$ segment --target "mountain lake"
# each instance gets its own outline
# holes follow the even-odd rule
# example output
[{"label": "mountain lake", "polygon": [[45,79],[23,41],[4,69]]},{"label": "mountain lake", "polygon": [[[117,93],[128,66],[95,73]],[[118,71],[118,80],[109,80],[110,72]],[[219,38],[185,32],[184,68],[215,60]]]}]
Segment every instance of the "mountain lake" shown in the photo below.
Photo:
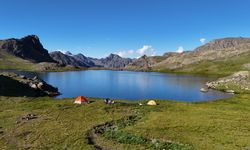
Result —
[{"label": "mountain lake", "polygon": [[72,98],[77,96],[82,95],[89,97],[106,98],[116,99],[133,100],[160,99],[158,100],[172,100],[192,102],[215,100],[230,97],[233,95],[214,90],[210,90],[206,93],[200,92],[200,88],[204,86],[207,81],[211,81],[217,79],[210,77],[202,77],[190,75],[171,74],[152,72],[145,72],[123,71],[99,70],[85,70],[83,71],[54,72],[37,73],[31,72],[15,71],[11,71],[19,74],[24,75],[31,77],[36,75],[48,83],[58,88],[61,95],[57,96],[56,99],[65,98]]}]

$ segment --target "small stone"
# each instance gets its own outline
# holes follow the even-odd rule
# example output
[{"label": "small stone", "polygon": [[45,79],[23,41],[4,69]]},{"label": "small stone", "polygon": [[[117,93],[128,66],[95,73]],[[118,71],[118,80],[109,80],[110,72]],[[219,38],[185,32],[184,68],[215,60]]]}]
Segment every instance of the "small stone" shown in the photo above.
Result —
[{"label": "small stone", "polygon": [[202,88],[199,90],[202,92],[208,92],[208,88],[204,88],[206,87]]}]

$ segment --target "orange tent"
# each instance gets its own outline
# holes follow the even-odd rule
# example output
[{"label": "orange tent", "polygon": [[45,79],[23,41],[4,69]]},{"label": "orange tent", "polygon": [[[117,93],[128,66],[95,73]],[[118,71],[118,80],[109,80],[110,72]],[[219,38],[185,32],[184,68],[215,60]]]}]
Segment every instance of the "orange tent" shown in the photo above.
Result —
[{"label": "orange tent", "polygon": [[80,104],[87,104],[88,102],[87,98],[83,96],[78,96],[75,100],[75,102],[73,103]]}]

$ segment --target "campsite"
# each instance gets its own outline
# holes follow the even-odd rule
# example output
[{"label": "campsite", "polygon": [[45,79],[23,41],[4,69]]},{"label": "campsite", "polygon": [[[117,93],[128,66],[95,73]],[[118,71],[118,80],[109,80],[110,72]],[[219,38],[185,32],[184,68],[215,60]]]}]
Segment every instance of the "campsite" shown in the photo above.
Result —
[{"label": "campsite", "polygon": [[[143,105],[138,105],[138,101],[125,101],[119,100],[113,105],[106,105],[102,99],[89,98],[90,104],[74,104],[75,98],[60,100],[54,100],[46,97],[42,98],[1,97],[0,102],[2,110],[0,114],[1,134],[1,138],[0,142],[2,149],[69,149],[73,148],[82,149],[93,149],[93,147],[100,147],[104,149],[160,149],[159,147],[174,149],[221,149],[237,149],[248,146],[249,136],[248,132],[249,128],[249,109],[248,95],[241,95],[233,98],[217,101],[201,103],[191,103],[168,101],[157,101],[158,106],[146,106],[147,101],[140,101]],[[116,133],[109,130],[104,133],[98,134],[98,136],[90,134],[96,126],[105,124],[110,121],[115,124],[114,128]],[[18,122],[18,118],[28,114],[35,114],[36,118],[29,120],[22,120]],[[125,119],[125,121],[119,121],[121,119]]]},{"label": "campsite", "polygon": [[0,12],[1,16],[0,23],[0,150],[250,150],[250,8],[250,0],[2,0]]}]

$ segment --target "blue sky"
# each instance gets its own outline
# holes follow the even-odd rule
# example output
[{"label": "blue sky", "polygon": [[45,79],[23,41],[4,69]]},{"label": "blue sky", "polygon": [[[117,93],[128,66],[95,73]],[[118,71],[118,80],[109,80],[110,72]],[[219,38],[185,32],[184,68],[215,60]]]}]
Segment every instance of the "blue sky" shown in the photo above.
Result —
[{"label": "blue sky", "polygon": [[35,34],[39,36],[44,47],[50,51],[57,50],[68,50],[74,53],[82,53],[85,55],[95,57],[104,57],[111,53],[118,53],[126,57],[136,57],[143,54],[154,55],[160,55],[166,52],[180,50],[191,50],[201,45],[200,39],[204,38],[206,42],[217,38],[228,37],[250,37],[250,8],[250,0],[5,0],[1,2],[0,39],[4,39],[12,37],[19,38],[29,34]]}]

